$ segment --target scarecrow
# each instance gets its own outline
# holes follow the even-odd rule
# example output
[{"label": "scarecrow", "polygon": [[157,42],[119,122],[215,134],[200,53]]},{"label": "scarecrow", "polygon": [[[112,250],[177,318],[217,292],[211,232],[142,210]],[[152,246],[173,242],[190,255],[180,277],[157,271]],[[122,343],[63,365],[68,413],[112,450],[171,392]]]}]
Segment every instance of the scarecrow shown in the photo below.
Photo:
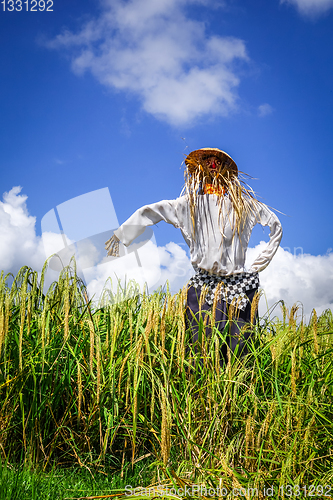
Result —
[{"label": "scarecrow", "polygon": [[[127,247],[136,237],[142,234],[147,226],[155,224],[163,220],[180,229],[184,238],[190,249],[191,262],[196,274],[188,281],[187,292],[186,323],[191,328],[193,345],[198,341],[200,320],[206,314],[205,323],[213,322],[220,332],[227,335],[221,349],[221,362],[226,361],[228,348],[234,353],[247,353],[246,344],[252,332],[251,324],[257,312],[259,280],[258,273],[267,267],[276,252],[282,238],[282,229],[278,218],[266,205],[257,200],[252,189],[239,179],[237,164],[228,154],[216,148],[204,148],[191,152],[185,159],[185,185],[180,197],[174,200],[165,200],[145,206],[139,209],[123,224],[114,233],[106,243],[107,254],[111,256],[119,256],[119,240]],[[257,223],[270,228],[269,242],[249,268],[245,269],[246,253],[252,229]],[[205,330],[206,336],[210,335],[211,327],[207,326]]]}]

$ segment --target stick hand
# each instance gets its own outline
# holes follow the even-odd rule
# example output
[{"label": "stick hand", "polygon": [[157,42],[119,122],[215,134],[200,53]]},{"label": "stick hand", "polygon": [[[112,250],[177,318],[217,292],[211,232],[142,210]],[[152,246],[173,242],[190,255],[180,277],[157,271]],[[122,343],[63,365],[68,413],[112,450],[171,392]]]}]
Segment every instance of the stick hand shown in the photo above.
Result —
[{"label": "stick hand", "polygon": [[107,251],[107,256],[119,257],[119,241],[120,241],[115,234],[106,242],[105,243],[105,248]]}]

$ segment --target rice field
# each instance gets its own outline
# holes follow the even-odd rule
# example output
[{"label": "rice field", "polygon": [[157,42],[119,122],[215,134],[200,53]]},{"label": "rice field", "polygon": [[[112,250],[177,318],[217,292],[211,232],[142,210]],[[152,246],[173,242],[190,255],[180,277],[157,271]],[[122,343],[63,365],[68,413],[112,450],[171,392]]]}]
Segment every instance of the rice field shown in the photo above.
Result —
[{"label": "rice field", "polygon": [[[274,488],[274,498],[289,498],[287,484],[302,496],[333,497],[333,413],[332,409],[333,383],[332,349],[333,345],[333,315],[330,309],[318,317],[314,310],[307,325],[302,319],[302,310],[294,305],[289,311],[282,303],[283,318],[262,319],[255,326],[250,354],[243,358],[233,358],[224,368],[219,365],[219,349],[224,337],[214,328],[210,339],[200,334],[200,344],[194,352],[184,323],[185,290],[173,295],[165,288],[150,294],[137,291],[135,282],[114,294],[106,289],[100,304],[96,306],[90,303],[84,286],[73,268],[65,268],[44,295],[46,264],[39,280],[36,271],[23,267],[15,277],[0,275],[0,448],[2,475],[18,467],[44,472],[69,470],[75,465],[89,474],[108,477],[112,474],[125,481],[129,473],[139,466],[148,473],[135,486],[161,485],[178,488],[195,485],[221,489],[219,497],[234,498],[232,490],[237,488],[244,498],[266,498],[268,485]],[[312,484],[314,495],[304,495],[309,489]]]}]

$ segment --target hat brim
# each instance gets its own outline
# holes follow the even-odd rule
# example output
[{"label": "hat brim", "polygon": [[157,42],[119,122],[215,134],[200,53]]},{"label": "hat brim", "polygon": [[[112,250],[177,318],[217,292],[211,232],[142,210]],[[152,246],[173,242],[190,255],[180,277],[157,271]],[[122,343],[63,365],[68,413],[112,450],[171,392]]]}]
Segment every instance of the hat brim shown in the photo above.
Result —
[{"label": "hat brim", "polygon": [[237,176],[238,174],[238,168],[236,164],[232,158],[228,154],[221,150],[217,148],[203,148],[191,152],[185,159],[185,163],[189,171],[191,172],[195,171],[197,167],[205,157],[214,155],[218,157],[222,162],[228,166],[228,170],[232,171],[233,174]]}]

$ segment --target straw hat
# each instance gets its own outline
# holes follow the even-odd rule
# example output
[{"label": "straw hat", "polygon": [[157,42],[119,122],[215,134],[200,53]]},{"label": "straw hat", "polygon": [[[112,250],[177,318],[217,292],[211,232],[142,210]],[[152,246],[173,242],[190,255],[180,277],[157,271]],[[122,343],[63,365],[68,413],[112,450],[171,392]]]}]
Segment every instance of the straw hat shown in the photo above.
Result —
[{"label": "straw hat", "polygon": [[196,169],[197,165],[201,163],[204,158],[210,156],[217,156],[223,162],[221,163],[227,164],[228,168],[230,170],[237,176],[238,174],[238,169],[236,164],[232,158],[228,154],[221,150],[217,148],[203,148],[191,152],[185,159],[185,163],[189,171],[192,172]]}]

